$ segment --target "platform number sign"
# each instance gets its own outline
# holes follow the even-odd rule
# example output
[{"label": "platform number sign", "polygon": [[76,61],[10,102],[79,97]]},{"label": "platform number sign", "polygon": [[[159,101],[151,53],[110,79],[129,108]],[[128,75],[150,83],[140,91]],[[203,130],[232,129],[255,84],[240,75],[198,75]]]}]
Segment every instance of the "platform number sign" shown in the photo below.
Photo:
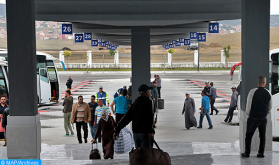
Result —
[{"label": "platform number sign", "polygon": [[161,46],[165,48],[165,45],[163,45]]},{"label": "platform number sign", "polygon": [[84,40],[92,40],[92,33],[84,33]]},{"label": "platform number sign", "polygon": [[105,45],[109,45],[109,41],[103,41],[107,44]]},{"label": "platform number sign", "polygon": [[108,46],[107,44],[107,49],[111,49],[112,47],[112,45],[110,43]]},{"label": "platform number sign", "polygon": [[190,32],[190,39],[197,39],[197,32]]},{"label": "platform number sign", "polygon": [[97,39],[99,45],[100,44],[102,43],[102,39]]},{"label": "platform number sign", "polygon": [[106,47],[106,43],[104,42],[102,42],[100,46],[102,47]]},{"label": "platform number sign", "polygon": [[219,23],[209,23],[209,28],[208,33],[219,33]]},{"label": "platform number sign", "polygon": [[190,45],[191,43],[190,39],[185,39],[184,41],[184,45]]},{"label": "platform number sign", "polygon": [[75,41],[76,43],[80,43],[84,42],[84,39],[83,34],[75,34]]},{"label": "platform number sign", "polygon": [[116,47],[114,46],[111,47],[112,50],[116,50]]},{"label": "platform number sign", "polygon": [[197,38],[198,42],[206,42],[206,33],[198,33],[198,40]]},{"label": "platform number sign", "polygon": [[72,29],[72,24],[62,24],[62,34],[73,34]]},{"label": "platform number sign", "polygon": [[181,43],[184,43],[184,38],[179,38],[179,42]]},{"label": "platform number sign", "polygon": [[176,40],[172,40],[172,44],[175,44],[176,42]]},{"label": "platform number sign", "polygon": [[169,48],[174,48],[174,45],[173,44],[169,44]]},{"label": "platform number sign", "polygon": [[181,43],[178,41],[177,40],[175,46],[181,46]]},{"label": "platform number sign", "polygon": [[116,48],[120,47],[118,46],[120,45],[115,45]]},{"label": "platform number sign", "polygon": [[98,46],[98,40],[91,40],[91,46]]},{"label": "platform number sign", "polygon": [[165,49],[169,49],[169,45],[165,45]]}]

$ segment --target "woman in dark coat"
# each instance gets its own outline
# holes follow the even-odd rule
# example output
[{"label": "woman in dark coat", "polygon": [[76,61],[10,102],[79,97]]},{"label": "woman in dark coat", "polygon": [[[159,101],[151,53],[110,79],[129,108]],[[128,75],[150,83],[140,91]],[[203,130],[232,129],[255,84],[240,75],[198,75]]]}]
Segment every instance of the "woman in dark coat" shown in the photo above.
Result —
[{"label": "woman in dark coat", "polygon": [[97,131],[93,140],[91,141],[94,143],[98,142],[97,141],[97,139],[101,131],[102,131],[102,144],[104,156],[104,159],[108,159],[109,158],[113,159],[114,151],[114,141],[113,136],[114,132],[114,128],[116,125],[116,123],[113,117],[108,115],[107,112],[107,110],[102,110],[101,115],[102,113],[102,117],[100,120],[98,124]]}]

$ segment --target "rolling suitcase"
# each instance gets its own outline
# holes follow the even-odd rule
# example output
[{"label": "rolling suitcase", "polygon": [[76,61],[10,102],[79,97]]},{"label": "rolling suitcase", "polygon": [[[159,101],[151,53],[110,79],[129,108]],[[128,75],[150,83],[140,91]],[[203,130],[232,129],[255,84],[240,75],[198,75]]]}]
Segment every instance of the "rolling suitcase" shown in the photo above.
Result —
[{"label": "rolling suitcase", "polygon": [[164,109],[164,99],[158,99],[158,109]]},{"label": "rolling suitcase", "polygon": [[89,159],[101,159],[101,155],[99,150],[98,149],[98,143],[96,143],[96,149],[93,149],[93,142],[92,145],[92,150],[90,152]]}]

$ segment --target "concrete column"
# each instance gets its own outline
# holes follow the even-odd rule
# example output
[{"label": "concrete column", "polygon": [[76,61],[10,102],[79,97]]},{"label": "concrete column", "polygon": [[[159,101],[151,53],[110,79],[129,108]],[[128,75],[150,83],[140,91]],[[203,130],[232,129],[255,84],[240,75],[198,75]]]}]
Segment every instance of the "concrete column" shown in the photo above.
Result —
[{"label": "concrete column", "polygon": [[224,51],[225,50],[221,50],[221,62],[225,67],[226,63],[226,57]]},{"label": "concrete column", "polygon": [[[10,115],[7,120],[7,157],[10,159],[40,159],[41,145],[41,130],[40,117],[38,113],[37,102],[37,91],[36,50],[35,27],[35,10],[34,0],[23,1],[15,0],[8,0],[6,3],[7,25],[7,41],[9,64],[9,83]],[[18,39],[24,39],[23,42]]]},{"label": "concrete column", "polygon": [[194,53],[194,63],[197,67],[198,63],[198,50],[195,50]]},{"label": "concrete column", "polygon": [[89,50],[87,52],[87,59],[88,57],[87,62],[88,68],[91,68],[92,62],[92,52],[93,51]]},{"label": "concrete column", "polygon": [[[65,62],[63,53],[65,52],[62,50],[60,51],[59,52],[59,59],[61,62],[62,60],[64,64]],[[61,68],[63,68],[62,64],[60,64]]]},{"label": "concrete column", "polygon": [[150,69],[150,27],[144,26],[140,26],[142,27],[132,27],[131,30],[131,45],[132,51],[131,49],[132,67],[132,100],[135,101],[135,100],[139,95],[138,89],[141,84],[145,84],[149,86],[151,81],[150,78],[151,78]]},{"label": "concrete column", "polygon": [[170,53],[168,53],[168,62],[169,68],[172,64],[172,54]]},{"label": "concrete column", "polygon": [[117,68],[119,64],[119,51],[116,50],[115,55],[115,62]]},{"label": "concrete column", "polygon": [[[240,116],[240,144],[241,152],[244,152],[245,146],[245,137],[247,122],[247,117],[245,113],[248,92],[253,88],[257,87],[257,78],[260,76],[264,76],[267,78],[267,85],[269,80],[269,63],[270,23],[270,0],[252,0],[242,0],[242,9],[241,13],[242,17],[242,73],[241,104],[242,110]],[[268,121],[266,135],[266,151],[272,151],[272,124],[270,115],[268,115]],[[259,136],[257,129],[253,137],[252,146],[252,151],[258,151],[259,145]],[[269,90],[268,84],[266,87]]]}]

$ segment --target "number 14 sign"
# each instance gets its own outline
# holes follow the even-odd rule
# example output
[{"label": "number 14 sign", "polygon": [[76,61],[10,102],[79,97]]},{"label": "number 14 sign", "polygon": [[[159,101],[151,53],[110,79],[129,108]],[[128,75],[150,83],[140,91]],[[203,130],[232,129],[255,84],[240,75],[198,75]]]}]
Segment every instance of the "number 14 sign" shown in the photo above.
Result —
[{"label": "number 14 sign", "polygon": [[219,23],[209,23],[209,28],[208,33],[219,33]]}]

